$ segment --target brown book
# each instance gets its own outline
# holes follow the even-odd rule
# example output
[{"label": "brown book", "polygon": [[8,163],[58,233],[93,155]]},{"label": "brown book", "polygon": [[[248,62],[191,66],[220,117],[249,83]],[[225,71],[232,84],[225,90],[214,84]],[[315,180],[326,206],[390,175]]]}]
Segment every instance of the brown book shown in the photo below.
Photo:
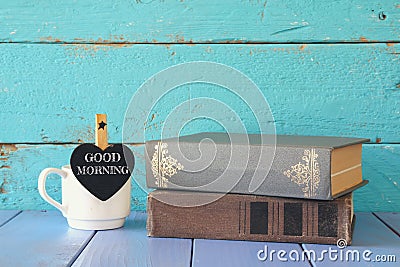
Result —
[{"label": "brown book", "polygon": [[[336,244],[339,239],[344,239],[350,245],[352,236],[353,209],[352,192],[332,201],[324,201],[235,194],[227,194],[213,202],[202,206],[184,207],[186,203],[192,203],[193,199],[210,198],[215,197],[216,193],[206,193],[163,190],[157,190],[149,194],[147,209],[148,216],[147,225],[148,236],[161,237],[242,240],[305,243]],[[174,206],[164,203],[179,203],[179,206]]]}]

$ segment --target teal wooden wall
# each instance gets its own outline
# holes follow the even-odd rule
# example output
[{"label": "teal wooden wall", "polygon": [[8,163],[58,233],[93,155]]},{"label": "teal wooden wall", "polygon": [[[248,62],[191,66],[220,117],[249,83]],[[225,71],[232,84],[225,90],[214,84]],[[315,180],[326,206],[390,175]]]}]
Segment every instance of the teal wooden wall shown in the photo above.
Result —
[{"label": "teal wooden wall", "polygon": [[[59,167],[67,163],[74,148],[81,142],[94,142],[94,113],[107,113],[109,122],[109,142],[121,142],[125,111],[132,96],[144,81],[161,70],[179,63],[202,60],[225,64],[237,69],[252,79],[259,87],[270,105],[278,134],[335,135],[370,138],[372,142],[363,146],[363,171],[370,184],[355,193],[355,210],[360,211],[400,211],[400,1],[391,0],[285,1],[228,0],[222,1],[188,0],[174,1],[138,0],[62,1],[10,1],[0,0],[0,98],[1,102],[0,201],[0,209],[51,209],[37,194],[37,176],[44,167]],[[164,127],[165,132],[184,125],[184,120],[177,120],[171,125],[164,125],[171,108],[184,101],[194,101],[196,97],[209,96],[225,102],[239,114],[249,132],[257,132],[257,127],[247,109],[241,106],[235,97],[213,87],[197,85],[180,87],[167,95],[148,120],[136,129],[141,132],[146,124],[146,138],[158,137]],[[134,175],[142,182],[144,177],[143,146],[134,134],[129,142],[138,159]],[[132,210],[144,210],[146,193],[137,184],[133,184]],[[185,129],[188,133],[209,130],[218,130],[218,126],[204,122],[190,123]],[[49,190],[54,197],[60,194],[59,180],[55,177],[49,182]],[[223,123],[227,123],[233,118],[227,117]]]}]

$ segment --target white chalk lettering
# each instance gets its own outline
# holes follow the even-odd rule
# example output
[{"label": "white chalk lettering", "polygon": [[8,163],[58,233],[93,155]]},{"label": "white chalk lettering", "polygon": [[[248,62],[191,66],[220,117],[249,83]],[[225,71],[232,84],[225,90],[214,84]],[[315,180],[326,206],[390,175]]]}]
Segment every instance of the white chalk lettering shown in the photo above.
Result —
[{"label": "white chalk lettering", "polygon": [[118,153],[103,153],[105,154],[99,153],[86,153],[84,157],[85,161],[89,163],[90,162],[94,162],[98,163],[103,162],[107,163],[112,162],[119,162],[121,159],[121,155]]},{"label": "white chalk lettering", "polygon": [[130,174],[130,172],[128,166],[115,166],[111,165],[107,166],[101,166],[95,165],[97,166],[76,166],[77,170],[76,176],[85,175],[90,175],[88,176],[95,175],[125,175]]}]

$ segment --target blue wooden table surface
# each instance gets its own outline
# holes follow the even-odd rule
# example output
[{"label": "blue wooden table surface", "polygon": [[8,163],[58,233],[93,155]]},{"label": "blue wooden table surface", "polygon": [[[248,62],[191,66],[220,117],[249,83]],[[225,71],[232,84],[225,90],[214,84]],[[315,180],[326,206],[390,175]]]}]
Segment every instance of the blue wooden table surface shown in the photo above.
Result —
[{"label": "blue wooden table surface", "polygon": [[[334,245],[324,245],[237,241],[163,238],[150,238],[146,236],[145,224],[147,215],[142,212],[132,212],[128,218],[123,228],[105,231],[89,231],[77,230],[69,228],[66,221],[58,211],[8,211],[0,210],[0,266],[133,266],[143,267],[148,266],[176,267],[181,266],[239,266],[349,266],[398,266],[400,261],[400,244],[399,229],[400,213],[357,213],[352,246],[340,248]],[[323,250],[336,252],[324,254]],[[311,253],[308,259],[306,252]],[[315,251],[315,256],[309,251]]]}]

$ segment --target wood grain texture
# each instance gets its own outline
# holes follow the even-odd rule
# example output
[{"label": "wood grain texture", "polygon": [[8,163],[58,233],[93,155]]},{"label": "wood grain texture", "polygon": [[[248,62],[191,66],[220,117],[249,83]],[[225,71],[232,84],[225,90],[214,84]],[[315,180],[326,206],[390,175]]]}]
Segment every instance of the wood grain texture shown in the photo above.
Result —
[{"label": "wood grain texture", "polygon": [[36,0],[27,3],[22,0],[9,1],[1,0],[0,19],[2,25],[0,32],[0,41],[5,42],[62,42],[103,43],[118,42],[173,43],[184,42],[188,43],[209,42],[217,43],[236,42],[307,42],[386,41],[391,40],[400,41],[400,9],[396,0],[383,1],[375,0],[306,1],[296,0],[289,3],[280,0],[218,1],[205,1],[201,0],[181,1],[138,0],[134,1],[122,0],[79,1],[73,5],[64,1],[53,1],[49,3]]},{"label": "wood grain texture", "polygon": [[[389,46],[385,44],[293,45],[168,45],[88,45],[2,44],[0,51],[0,64],[5,67],[0,69],[0,99],[2,106],[0,117],[2,128],[0,143],[94,142],[93,116],[97,113],[107,113],[109,122],[108,129],[110,143],[121,142],[125,111],[131,98],[143,82],[152,75],[166,68],[179,63],[202,60],[218,62],[236,68],[256,83],[267,100],[273,113],[277,134],[324,135],[335,135],[370,138],[374,141],[378,138],[382,142],[399,142],[400,84],[399,43]],[[147,139],[157,139],[163,132],[164,138],[182,128],[186,134],[208,131],[222,131],[221,125],[243,125],[250,133],[258,131],[258,125],[250,108],[233,92],[215,85],[201,83],[180,86],[159,99],[156,105],[136,112],[148,112],[147,121],[135,121],[136,114],[128,114],[126,120],[134,129],[125,141],[130,143],[143,142],[143,130]],[[201,96],[225,103],[241,120],[228,116],[217,123],[203,118],[190,120],[190,114],[195,114],[201,107]],[[151,91],[145,91],[143,102],[158,97]],[[217,106],[206,114],[212,117],[218,115],[222,107]],[[186,111],[179,114],[173,113],[174,108],[183,103]],[[271,121],[260,121],[265,125]],[[173,119],[166,119],[172,113]]]},{"label": "wood grain texture", "polygon": [[394,231],[400,236],[400,213],[390,212],[378,212],[374,214],[377,216]]},{"label": "wood grain texture", "polygon": [[0,266],[67,266],[74,258],[92,237],[95,231],[82,231],[69,228],[66,219],[57,211],[40,212],[34,211],[24,211],[9,223],[0,228],[0,258]]},{"label": "wood grain texture", "polygon": [[355,191],[354,196],[354,204],[357,211],[400,211],[400,146],[398,143],[393,145],[367,145],[363,146],[362,162],[363,166],[363,175],[364,179],[369,180],[369,184]]},{"label": "wood grain texture", "polygon": [[139,267],[150,266],[177,267],[189,267],[191,254],[192,239],[173,239],[151,238],[147,238],[145,227],[147,214],[139,212],[133,212],[128,218],[123,228],[110,231],[99,231],[80,255],[72,266],[91,266],[95,267],[100,266],[135,266]]},{"label": "wood grain texture", "polygon": [[[277,257],[277,252],[281,250],[288,252],[295,250],[301,255],[302,250],[301,246],[297,244],[283,243],[260,242],[238,241],[216,240],[211,240],[195,239],[194,242],[192,267],[206,267],[211,266],[215,267],[224,266],[236,267],[247,266],[312,266],[308,261],[297,262],[291,261],[279,261]],[[257,255],[260,250],[266,251],[268,255],[264,261],[259,260]],[[276,250],[271,259],[270,254],[272,250]],[[265,256],[265,253],[260,253],[261,258]],[[284,257],[288,258],[288,254]]]},{"label": "wood grain texture", "polygon": [[9,222],[9,220],[13,219],[13,217],[14,217],[20,213],[20,211],[12,210],[0,210],[0,227]]},{"label": "wood grain texture", "polygon": [[[2,104],[0,142],[9,144],[2,146],[0,157],[0,208],[14,209],[25,208],[48,208],[36,193],[36,179],[41,169],[51,166],[60,166],[67,163],[73,146],[13,145],[29,143],[48,144],[94,142],[93,116],[97,113],[108,113],[109,143],[121,143],[125,111],[132,96],[147,78],[172,65],[191,61],[206,60],[229,65],[244,73],[258,85],[270,105],[278,134],[335,135],[371,138],[372,142],[399,143],[400,120],[400,66],[399,62],[400,32],[400,3],[396,0],[369,0],[307,1],[295,0],[288,3],[279,0],[255,1],[202,1],[116,0],[80,1],[72,5],[65,1],[0,1],[0,100]],[[231,92],[212,85],[197,84],[180,87],[161,98],[157,106],[150,110],[146,121],[134,121],[135,113],[127,118],[135,129],[129,138],[130,143],[142,142],[145,128],[145,139],[156,139],[163,133],[167,135],[182,128],[185,135],[207,130],[220,131],[222,126],[203,119],[188,121],[187,117],[201,107],[195,105],[197,97],[211,97],[225,103],[236,112],[249,132],[257,132],[257,127],[250,109]],[[356,208],[365,211],[399,211],[399,155],[398,145],[378,146],[365,154],[365,176],[371,184],[355,193]],[[145,209],[145,193],[133,184],[133,209]],[[166,124],[167,118],[175,107],[187,100],[187,112]],[[56,180],[50,179],[51,192],[60,194]],[[138,177],[144,177],[144,168],[137,167]],[[235,123],[228,115],[222,124]],[[157,97],[150,90],[145,97]],[[216,114],[221,111],[216,108],[211,111]]]},{"label": "wood grain texture", "polygon": [[95,134],[95,145],[104,150],[108,147],[108,139],[107,128],[108,130],[107,123],[107,119],[106,114],[96,114]]},{"label": "wood grain texture", "polygon": [[[191,246],[192,241],[187,239],[163,239],[146,237],[145,224],[146,214],[139,212],[132,213],[123,228],[107,231],[99,231],[94,235],[94,231],[80,231],[69,228],[65,220],[58,211],[24,211],[10,222],[0,228],[0,239],[7,242],[0,242],[0,266],[71,266],[130,266],[190,266],[190,262],[196,267],[205,266],[310,266],[307,260],[292,261],[287,254],[294,250],[301,256],[304,250],[314,250],[318,256],[325,249],[339,250],[336,246],[308,244],[301,246],[297,244],[237,241],[209,240],[194,239],[192,262],[190,258]],[[370,213],[357,213],[353,245],[344,249],[344,253],[357,250],[362,254],[365,250],[369,250],[373,253],[367,256],[374,261],[376,255],[395,255],[398,262],[400,240],[398,236],[387,227],[377,218]],[[323,261],[313,261],[312,266],[397,266],[395,262],[366,262],[362,258],[358,261],[330,260],[326,252]],[[266,251],[266,247],[268,251],[268,257],[263,261],[258,260],[257,254],[261,250]],[[287,251],[284,257],[289,261],[282,261],[278,259],[279,250]],[[394,214],[380,213],[380,215],[390,217]],[[273,249],[274,251],[272,260],[270,256]]]},{"label": "wood grain texture", "polygon": [[[3,180],[0,184],[0,209],[54,209],[42,199],[37,190],[37,181],[39,173],[46,167],[60,167],[69,163],[69,159],[73,149],[78,145],[62,145],[54,144],[32,145],[20,144],[18,145],[2,145],[0,151],[0,164],[7,167],[0,168],[0,176]],[[363,178],[369,180],[369,184],[355,191],[354,196],[354,204],[356,211],[389,211],[400,212],[400,190],[399,186],[400,168],[400,145],[368,144],[363,146]],[[146,187],[144,145],[129,145],[135,156],[135,165],[132,182],[132,210],[146,210],[146,195],[148,191]],[[48,177],[47,191],[55,200],[60,201],[61,192],[60,185],[60,179],[57,175]]]},{"label": "wood grain texture", "polygon": [[[55,209],[40,197],[37,187],[38,176],[42,170],[48,167],[60,168],[64,165],[68,165],[72,153],[77,145],[0,145],[0,166],[4,166],[0,170],[0,209],[33,209],[37,210],[48,209]],[[135,156],[135,167],[133,171],[133,177],[143,185],[145,184],[144,165],[144,148],[135,146],[128,146],[132,149]],[[137,210],[145,210],[146,194],[137,183],[132,180],[132,209]],[[61,202],[61,178],[57,175],[49,175],[46,188],[49,195],[59,202]]]},{"label": "wood grain texture", "polygon": [[[398,261],[400,254],[399,248],[400,244],[400,238],[380,221],[373,215],[369,213],[356,213],[356,221],[354,229],[352,245],[343,249],[343,259],[346,259],[346,251],[353,250],[358,250],[360,253],[360,261],[352,261],[340,260],[340,258],[334,261],[326,260],[322,262],[312,261],[314,266],[397,266],[395,262],[376,262],[374,258],[378,255],[395,255]],[[329,250],[329,246],[325,245],[303,244],[304,249],[309,250],[314,250],[317,255],[321,255],[322,250]],[[362,255],[365,250],[369,250],[373,253],[367,256],[372,260],[368,262],[362,259]],[[340,251],[336,246],[330,248]],[[325,258],[329,259],[328,255],[325,254]],[[338,251],[336,255],[341,254]]]}]

